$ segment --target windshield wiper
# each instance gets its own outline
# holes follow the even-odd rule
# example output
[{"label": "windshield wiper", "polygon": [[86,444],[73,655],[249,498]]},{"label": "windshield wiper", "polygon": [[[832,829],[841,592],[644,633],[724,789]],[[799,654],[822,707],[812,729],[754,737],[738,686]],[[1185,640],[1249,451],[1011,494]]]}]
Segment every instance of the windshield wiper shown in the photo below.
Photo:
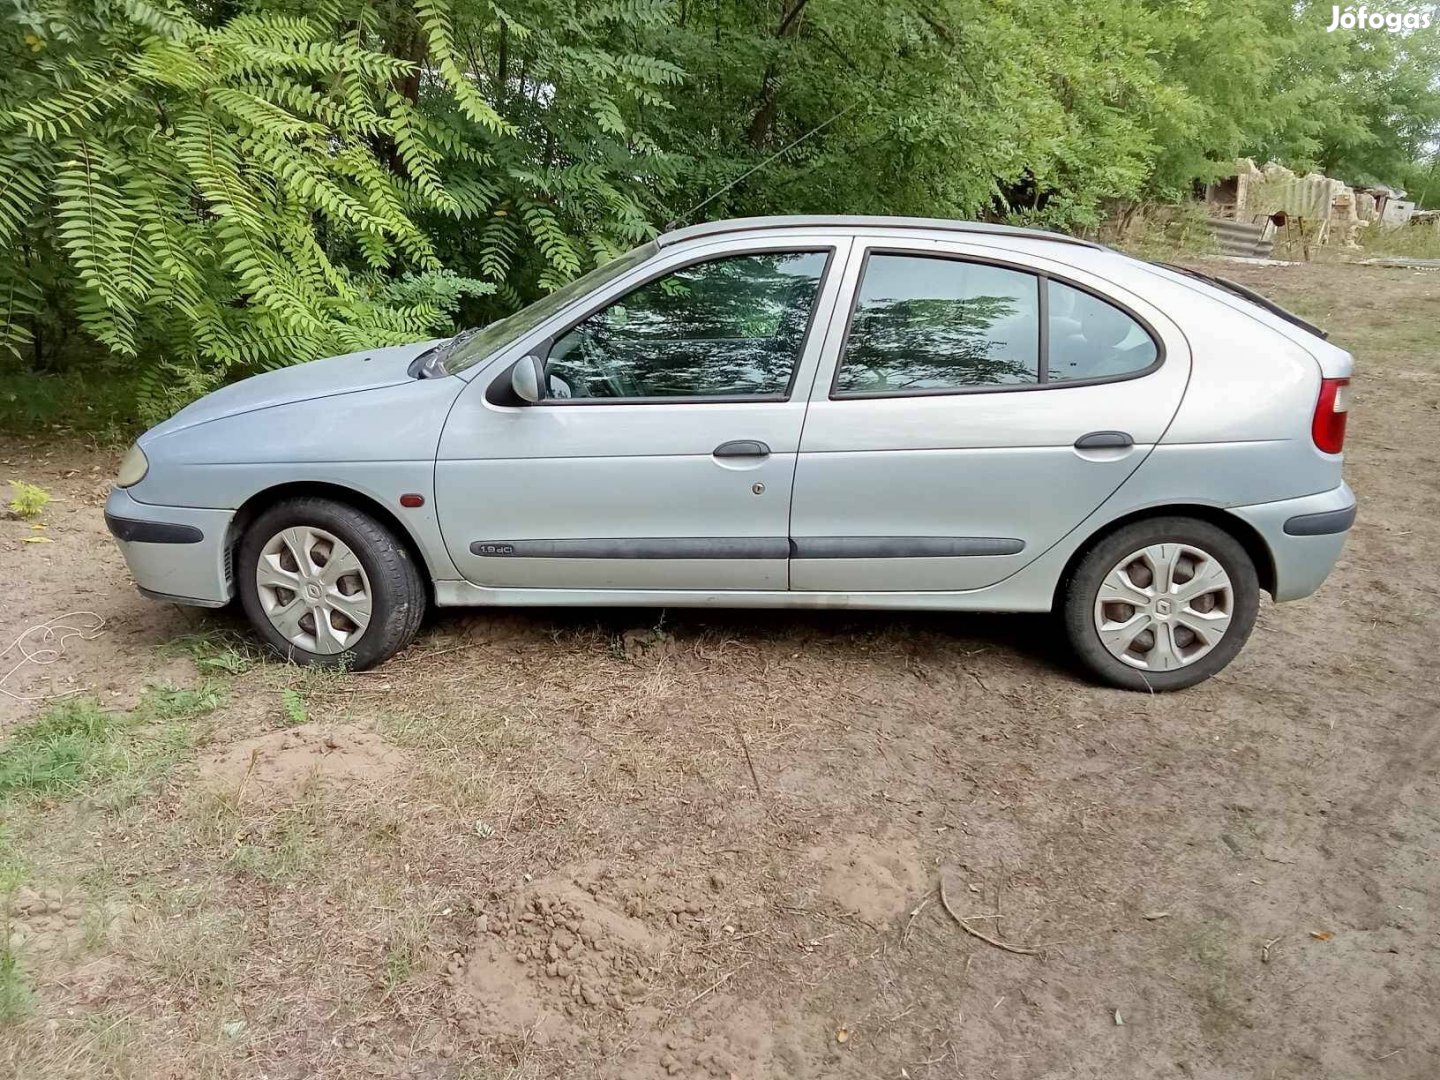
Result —
[{"label": "windshield wiper", "polygon": [[472,327],[461,331],[449,339],[420,354],[411,362],[410,373],[417,378],[431,378],[442,377],[449,374],[445,366],[446,359],[459,347],[479,333],[484,328]]},{"label": "windshield wiper", "polygon": [[437,347],[437,361],[441,363],[462,345],[481,333],[483,327],[470,327],[459,332],[446,342]]},{"label": "windshield wiper", "polygon": [[1158,263],[1165,268],[1201,280],[1259,306],[1280,318],[1325,340],[1330,336],[1328,332],[1262,295],[1230,279],[1205,273],[1183,266],[1167,263]]}]

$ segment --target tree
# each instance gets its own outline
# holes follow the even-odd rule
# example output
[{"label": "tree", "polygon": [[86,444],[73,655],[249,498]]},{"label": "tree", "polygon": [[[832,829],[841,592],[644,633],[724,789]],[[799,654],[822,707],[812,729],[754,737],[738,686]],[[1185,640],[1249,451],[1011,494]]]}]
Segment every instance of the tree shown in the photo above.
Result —
[{"label": "tree", "polygon": [[[640,197],[647,159],[661,159],[626,117],[680,76],[665,63],[585,45],[589,30],[609,27],[619,16],[546,9],[545,18],[572,32],[563,41],[529,29],[488,5],[457,37],[445,0],[423,0],[413,9],[344,4],[339,0],[235,14],[136,0],[16,0],[10,65],[0,84],[11,107],[0,122],[0,294],[6,307],[1,344],[36,366],[55,360],[59,337],[74,359],[76,330],[143,373],[142,402],[156,416],[237,373],[434,334],[447,328],[462,298],[503,290],[511,301],[552,287],[648,233],[649,216]],[[532,251],[537,264],[528,278],[516,269]],[[444,268],[446,259],[474,269],[463,277]],[[483,67],[488,43],[495,70]]]},{"label": "tree", "polygon": [[340,351],[433,335],[514,309],[681,218],[808,212],[988,217],[1072,229],[1091,227],[1119,203],[1182,198],[1244,154],[1345,177],[1422,186],[1440,130],[1440,33],[1326,32],[1330,10],[1310,0],[664,0],[166,0],[12,0],[0,18],[6,30],[0,123],[0,344],[28,371],[96,366],[141,379],[150,415],[241,373]]}]

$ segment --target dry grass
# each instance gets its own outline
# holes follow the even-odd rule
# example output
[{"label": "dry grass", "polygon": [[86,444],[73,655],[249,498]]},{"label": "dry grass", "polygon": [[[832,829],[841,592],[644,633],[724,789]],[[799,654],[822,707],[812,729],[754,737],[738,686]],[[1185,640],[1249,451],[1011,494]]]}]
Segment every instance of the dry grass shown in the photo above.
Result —
[{"label": "dry grass", "polygon": [[[411,652],[376,672],[347,676],[306,673],[266,661],[221,617],[124,639],[136,687],[162,667],[186,686],[125,715],[126,769],[8,800],[0,811],[0,894],[11,911],[22,889],[56,889],[84,910],[62,949],[22,942],[0,984],[24,989],[0,1036],[0,1071],[23,1077],[332,1077],[829,1076],[1241,1075],[1430,1077],[1435,1073],[1435,916],[1417,900],[1440,885],[1421,853],[1435,842],[1433,753],[1435,601],[1419,584],[1440,548],[1432,434],[1440,400],[1433,350],[1435,279],[1322,266],[1232,273],[1332,328],[1362,359],[1351,468],[1363,516],[1335,579],[1315,600],[1263,612],[1252,646],[1222,677],[1182,695],[1154,698],[1095,689],[1074,679],[1046,619],[831,614],[490,613],[436,618]],[[595,962],[625,966],[635,996],[590,1007],[532,959],[527,979],[513,954],[533,938],[496,932],[558,897],[609,931]],[[940,865],[954,910],[990,938],[1047,945],[1038,955],[1011,955],[959,930],[933,896]],[[498,971],[510,1005],[540,1002],[542,1020],[483,1005],[484,978]],[[224,703],[206,716],[195,705],[207,679],[224,688]],[[224,755],[266,739],[253,769]],[[264,771],[288,753],[301,767]]]}]

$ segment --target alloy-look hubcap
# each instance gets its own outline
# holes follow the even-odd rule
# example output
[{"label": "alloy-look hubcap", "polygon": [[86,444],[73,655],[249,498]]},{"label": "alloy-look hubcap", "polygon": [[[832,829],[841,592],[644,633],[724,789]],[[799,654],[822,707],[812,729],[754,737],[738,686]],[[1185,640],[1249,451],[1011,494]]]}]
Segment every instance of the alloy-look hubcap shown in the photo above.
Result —
[{"label": "alloy-look hubcap", "polygon": [[372,594],[367,574],[354,552],[336,536],[322,529],[296,525],[275,535],[263,547],[256,566],[256,584],[261,607],[276,630],[297,647],[316,654],[336,654],[354,646],[364,632],[372,616]]},{"label": "alloy-look hubcap", "polygon": [[1124,557],[1103,579],[1094,608],[1095,625],[1102,643],[1115,657],[1130,666],[1151,671],[1166,671],[1188,666],[1212,651],[1223,637],[1232,619],[1234,597],[1231,579],[1217,559],[1197,547],[1178,543],[1153,544]]}]

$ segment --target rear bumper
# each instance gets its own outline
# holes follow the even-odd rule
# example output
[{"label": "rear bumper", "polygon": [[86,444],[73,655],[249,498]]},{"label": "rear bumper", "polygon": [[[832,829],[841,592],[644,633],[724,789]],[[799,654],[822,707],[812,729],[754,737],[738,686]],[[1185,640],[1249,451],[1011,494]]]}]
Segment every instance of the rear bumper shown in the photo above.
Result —
[{"label": "rear bumper", "polygon": [[1230,512],[1243,519],[1258,531],[1271,551],[1275,566],[1276,587],[1274,598],[1277,602],[1299,599],[1315,592],[1330,573],[1343,548],[1346,537],[1355,518],[1356,500],[1349,486],[1343,483],[1331,491],[1289,500],[1230,508]]},{"label": "rear bumper", "polygon": [[114,488],[105,506],[105,520],[142,594],[177,603],[209,607],[222,607],[234,595],[228,563],[229,533],[233,510],[159,506],[138,502],[124,489]]}]

